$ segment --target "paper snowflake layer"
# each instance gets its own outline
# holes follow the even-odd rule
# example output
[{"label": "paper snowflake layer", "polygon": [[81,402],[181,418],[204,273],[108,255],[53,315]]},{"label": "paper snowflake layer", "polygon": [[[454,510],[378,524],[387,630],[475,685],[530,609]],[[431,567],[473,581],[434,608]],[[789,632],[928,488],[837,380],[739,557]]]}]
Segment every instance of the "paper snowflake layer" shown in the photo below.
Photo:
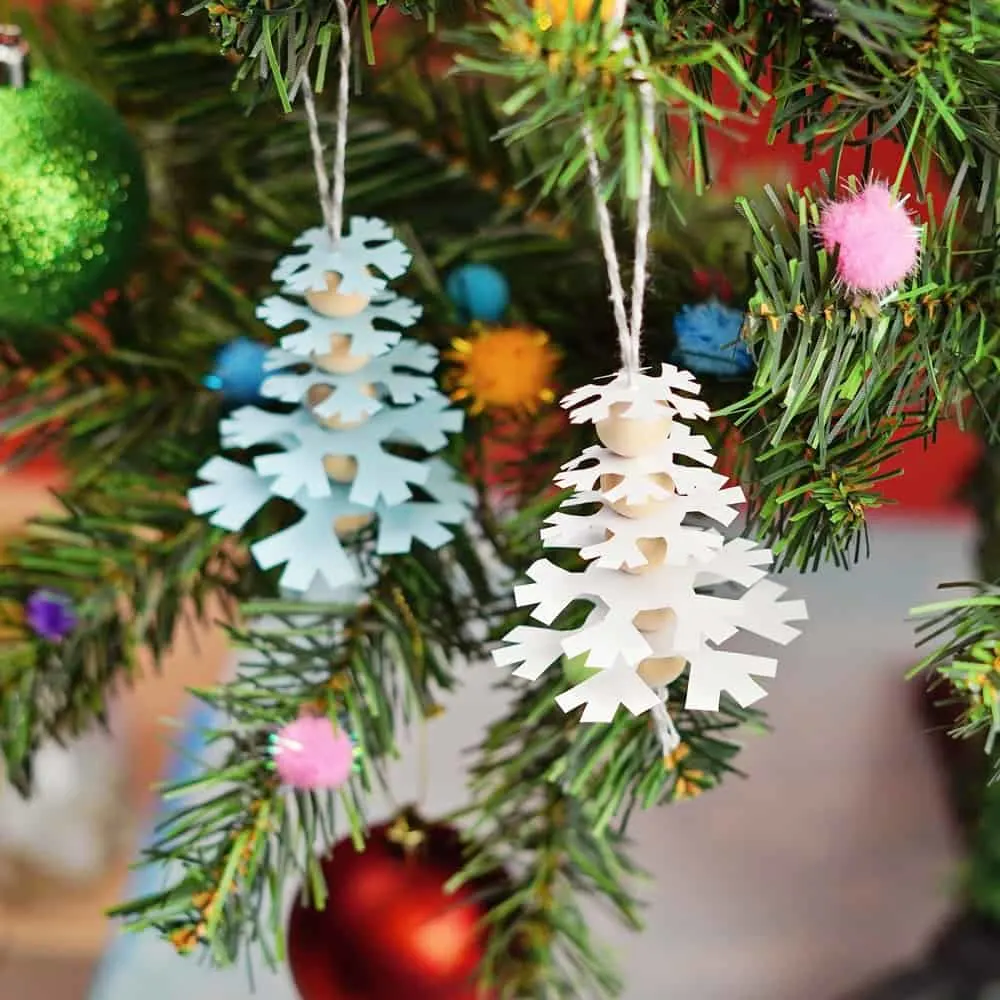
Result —
[{"label": "paper snowflake layer", "polygon": [[411,255],[403,243],[397,239],[388,224],[378,219],[357,217],[350,220],[348,231],[335,246],[326,227],[318,227],[306,231],[295,240],[293,247],[301,250],[281,259],[271,275],[274,280],[282,283],[284,293],[302,294],[312,291],[322,291],[326,286],[326,276],[331,273],[340,276],[339,290],[343,293],[373,296],[387,288],[388,281],[400,277],[409,266]]},{"label": "paper snowflake layer", "polygon": [[[473,490],[458,481],[448,464],[429,456],[446,445],[448,434],[461,430],[462,416],[437,389],[431,374],[439,361],[435,348],[402,337],[402,330],[418,319],[420,308],[386,290],[384,280],[369,280],[376,270],[389,277],[399,276],[410,255],[380,220],[352,219],[349,235],[332,251],[323,230],[310,230],[297,241],[307,252],[285,258],[274,272],[287,289],[302,292],[324,285],[328,270],[341,275],[340,292],[373,296],[368,306],[353,316],[331,319],[304,305],[276,295],[262,302],[257,315],[280,332],[295,326],[266,357],[262,399],[297,406],[289,413],[247,405],[229,414],[219,426],[223,448],[253,452],[249,465],[215,456],[198,471],[203,484],[188,493],[192,509],[228,531],[239,531],[275,496],[292,502],[302,513],[301,519],[253,545],[251,554],[264,570],[283,565],[282,588],[302,594],[320,587],[337,588],[358,582],[360,569],[340,538],[374,520],[376,553],[401,555],[417,541],[434,548],[449,542],[450,526],[464,521],[474,500]],[[323,360],[336,345],[342,365]]]},{"label": "paper snowflake layer", "polygon": [[[556,699],[565,712],[583,706],[584,722],[610,722],[621,704],[636,716],[662,704],[662,691],[644,678],[654,664],[678,658],[688,664],[687,708],[716,711],[724,693],[746,708],[767,694],[755,678],[775,676],[776,659],[718,648],[741,630],[783,645],[800,633],[788,623],[806,619],[804,602],[781,600],[786,590],[766,577],[772,553],[743,538],[727,540],[718,530],[701,526],[706,519],[724,527],[735,521],[744,493],[710,468],[716,462],[707,441],[681,422],[710,415],[693,375],[666,364],[659,375],[622,373],[607,382],[578,388],[563,400],[573,422],[603,423],[611,420],[646,433],[637,457],[624,457],[605,446],[593,446],[564,466],[555,483],[575,490],[541,530],[545,548],[576,550],[588,564],[582,571],[569,571],[542,559],[527,571],[530,582],[514,589],[517,606],[534,608],[532,618],[540,624],[515,627],[494,654],[497,665],[516,667],[514,674],[532,681],[564,657],[586,656],[586,666],[598,671]],[[572,630],[550,627],[569,606],[580,599],[592,605],[584,624]],[[736,598],[715,596],[710,589],[720,583],[738,584],[744,591]]]}]

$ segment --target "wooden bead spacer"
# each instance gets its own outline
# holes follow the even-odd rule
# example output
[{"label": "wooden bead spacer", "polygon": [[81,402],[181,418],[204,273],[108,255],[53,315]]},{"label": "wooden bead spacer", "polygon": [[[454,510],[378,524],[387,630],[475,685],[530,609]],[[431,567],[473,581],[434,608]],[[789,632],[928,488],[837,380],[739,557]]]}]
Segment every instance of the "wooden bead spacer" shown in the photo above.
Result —
[{"label": "wooden bead spacer", "polygon": [[330,336],[330,348],[328,352],[321,354],[314,354],[313,359],[316,366],[334,374],[351,374],[361,369],[371,361],[371,355],[354,355],[350,353],[351,340],[347,335],[335,334]]},{"label": "wooden bead spacer", "polygon": [[633,624],[639,631],[648,633],[660,631],[670,623],[674,616],[674,612],[669,608],[662,608],[642,611],[633,618]]},{"label": "wooden bead spacer", "polygon": [[355,479],[358,469],[358,463],[353,457],[328,455],[323,458],[323,467],[328,477],[332,480],[339,483],[350,483]]},{"label": "wooden bead spacer", "polygon": [[628,418],[621,415],[629,409],[631,404],[621,402],[612,404],[609,417],[597,422],[596,427],[597,436],[604,446],[619,456],[633,458],[649,453],[662,443],[669,433],[672,421],[671,416],[665,411],[663,417],[650,420]]},{"label": "wooden bead spacer", "polygon": [[672,657],[650,657],[640,662],[637,669],[639,676],[648,684],[653,687],[667,686],[679,677],[687,666],[687,660],[683,657],[676,656]]},{"label": "wooden bead spacer", "polygon": [[[631,567],[623,563],[617,568],[621,571],[635,575],[640,575],[663,565],[666,559],[667,551],[667,539],[656,537],[637,539],[636,546],[647,561],[639,566]],[[605,539],[610,540],[616,535],[612,529],[605,529]]]},{"label": "wooden bead spacer", "polygon": [[637,539],[636,545],[647,561],[644,565],[634,567],[622,566],[622,570],[633,575],[640,575],[658,568],[664,564],[666,560],[668,547],[666,539],[657,537]]},{"label": "wooden bead spacer", "polygon": [[[618,500],[607,504],[620,515],[634,519],[652,517],[670,503],[670,499],[654,499],[641,503],[631,504],[624,500]],[[608,473],[600,475],[599,488],[602,493],[607,493],[619,486],[624,479],[623,475],[616,473]],[[675,485],[671,477],[664,473],[658,473],[649,477],[658,485],[671,493],[675,493]]]},{"label": "wooden bead spacer", "polygon": [[334,520],[334,531],[339,538],[346,538],[362,530],[370,524],[374,519],[374,513],[365,513],[367,514],[344,515]]},{"label": "wooden bead spacer", "polygon": [[327,289],[320,291],[308,291],[304,296],[310,308],[321,315],[333,318],[349,317],[361,313],[370,303],[370,297],[359,294],[343,294],[338,291],[342,279],[340,275],[329,271],[325,277]]},{"label": "wooden bead spacer", "polygon": [[[370,419],[369,415],[365,415],[353,420],[346,420],[336,414],[329,417],[320,417],[313,411],[314,418],[323,426],[332,430],[340,430],[358,427]],[[335,393],[329,385],[317,384],[309,388],[306,395],[306,402],[310,409],[313,410],[327,400]],[[361,387],[364,394],[372,398],[376,397],[376,388],[372,383]]]}]

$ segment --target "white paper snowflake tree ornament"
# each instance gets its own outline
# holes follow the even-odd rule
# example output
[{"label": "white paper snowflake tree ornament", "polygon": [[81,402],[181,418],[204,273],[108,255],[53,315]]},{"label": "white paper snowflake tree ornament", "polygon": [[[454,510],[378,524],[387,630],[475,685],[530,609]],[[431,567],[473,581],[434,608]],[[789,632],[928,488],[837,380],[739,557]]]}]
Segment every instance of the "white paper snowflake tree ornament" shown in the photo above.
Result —
[{"label": "white paper snowflake tree ornament", "polygon": [[389,282],[405,273],[411,255],[384,221],[353,218],[347,233],[334,243],[326,227],[306,231],[272,272],[283,292],[262,302],[257,315],[276,330],[287,331],[264,364],[272,373],[261,386],[261,397],[297,407],[289,413],[245,405],[224,419],[220,428],[224,448],[271,450],[254,458],[251,467],[216,456],[198,471],[203,484],[188,493],[192,509],[226,530],[239,531],[273,496],[292,501],[304,515],[296,523],[253,545],[251,552],[262,569],[284,564],[281,587],[302,594],[322,584],[335,590],[359,583],[359,568],[342,543],[377,520],[375,549],[378,554],[407,553],[415,541],[438,548],[452,537],[448,526],[464,521],[474,498],[445,462],[430,456],[447,444],[447,435],[461,430],[462,416],[437,389],[431,374],[439,361],[436,349],[401,336],[420,317],[419,307],[389,290]]},{"label": "white paper snowflake tree ornament", "polygon": [[[666,364],[659,375],[623,371],[605,384],[590,384],[571,393],[562,401],[574,423],[593,422],[600,442],[564,466],[555,484],[575,490],[542,529],[544,547],[575,550],[589,563],[583,571],[568,571],[548,560],[539,560],[527,571],[531,583],[515,588],[515,600],[542,625],[513,628],[493,657],[499,666],[515,666],[514,675],[533,680],[562,658],[583,656],[595,673],[560,696],[557,703],[567,713],[583,705],[583,722],[610,722],[621,704],[635,715],[663,708],[663,690],[690,666],[685,705],[690,709],[716,711],[724,693],[746,708],[767,693],[755,678],[775,676],[776,660],[719,648],[741,630],[784,645],[799,633],[788,623],[806,619],[802,601],[781,601],[786,589],[765,578],[772,553],[740,537],[728,541],[719,530],[690,522],[699,515],[725,528],[737,518],[744,492],[711,469],[716,460],[703,436],[694,435],[685,422],[710,416],[693,375]],[[567,631],[549,627],[569,606],[580,599],[592,605],[583,626]],[[709,586],[725,582],[737,584],[743,592],[733,599],[712,595]]]},{"label": "white paper snowflake tree ornament", "polygon": [[[566,713],[583,706],[582,722],[610,722],[622,704],[636,716],[650,711],[664,754],[672,752],[680,738],[665,705],[668,686],[690,667],[685,704],[689,709],[717,711],[724,693],[746,708],[766,693],[755,678],[775,675],[776,660],[719,648],[742,629],[783,644],[799,633],[788,623],[807,617],[802,601],[780,602],[784,589],[764,578],[772,554],[740,538],[727,542],[719,530],[694,522],[697,517],[726,527],[736,518],[744,494],[711,469],[716,461],[704,437],[693,434],[687,422],[711,416],[693,376],[669,364],[652,374],[642,368],[642,327],[650,235],[657,118],[655,88],[637,71],[635,78],[641,112],[639,171],[634,232],[635,253],[630,301],[626,299],[598,152],[589,121],[580,122],[588,179],[605,263],[622,368],[616,377],[575,390],[562,401],[573,423],[593,422],[600,443],[565,465],[555,483],[574,490],[542,529],[543,547],[575,550],[588,564],[583,571],[569,571],[548,560],[537,560],[526,573],[532,582],[515,588],[515,600],[539,625],[516,626],[493,655],[498,666],[514,667],[515,676],[533,680],[564,658],[595,671],[556,699]],[[577,601],[590,606],[582,626],[570,629],[552,627]],[[745,589],[736,599],[705,592],[708,586],[729,581]],[[614,23],[622,28],[621,8]]]}]

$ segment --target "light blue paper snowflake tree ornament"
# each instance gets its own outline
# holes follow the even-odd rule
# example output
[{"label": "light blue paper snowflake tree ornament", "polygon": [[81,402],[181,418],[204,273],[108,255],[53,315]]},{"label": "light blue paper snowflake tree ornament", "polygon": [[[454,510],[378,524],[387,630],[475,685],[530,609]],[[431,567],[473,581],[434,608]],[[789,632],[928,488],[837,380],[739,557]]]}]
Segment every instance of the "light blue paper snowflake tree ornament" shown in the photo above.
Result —
[{"label": "light blue paper snowflake tree ornament", "polygon": [[247,465],[214,456],[198,473],[203,483],[188,493],[192,509],[226,530],[239,531],[274,496],[291,501],[303,512],[300,520],[251,546],[254,559],[264,570],[283,565],[281,588],[296,593],[356,586],[362,579],[359,565],[342,543],[375,521],[375,552],[382,555],[406,553],[416,541],[436,549],[451,539],[450,527],[466,519],[475,495],[442,459],[432,457],[462,425],[462,416],[438,390],[432,374],[439,358],[435,348],[401,336],[420,316],[419,306],[389,290],[389,282],[406,272],[411,255],[385,222],[355,217],[335,246],[326,228],[311,229],[301,235],[272,273],[283,293],[266,299],[258,308],[258,318],[285,334],[266,358],[262,398],[297,406],[288,414],[246,405],[230,414],[220,425],[223,446],[228,449],[267,450]]}]

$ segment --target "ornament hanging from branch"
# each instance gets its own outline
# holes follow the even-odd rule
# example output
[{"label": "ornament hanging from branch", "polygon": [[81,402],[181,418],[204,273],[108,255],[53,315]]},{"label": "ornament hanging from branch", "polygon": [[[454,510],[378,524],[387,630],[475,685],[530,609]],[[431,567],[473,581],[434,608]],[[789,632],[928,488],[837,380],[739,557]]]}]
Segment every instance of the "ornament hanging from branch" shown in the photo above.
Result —
[{"label": "ornament hanging from branch", "polygon": [[433,456],[462,425],[462,413],[451,406],[430,375],[439,361],[436,349],[401,335],[419,319],[420,307],[390,290],[389,282],[404,275],[412,256],[383,220],[353,217],[344,232],[343,210],[351,45],[346,2],[337,0],[341,34],[333,182],[327,176],[314,97],[308,76],[301,83],[324,225],[303,232],[272,273],[282,292],[262,302],[257,317],[279,332],[295,326],[263,360],[268,376],[259,388],[262,400],[296,407],[287,413],[252,405],[235,410],[220,423],[223,448],[257,451],[249,466],[217,455],[198,471],[203,484],[189,492],[191,508],[225,530],[240,531],[273,497],[291,501],[302,513],[300,520],[251,546],[252,555],[263,570],[283,565],[280,587],[298,594],[351,590],[366,577],[359,560],[349,555],[343,543],[376,521],[374,551],[382,555],[406,553],[417,540],[434,549],[451,540],[450,526],[466,520],[475,492],[460,482],[447,462]]},{"label": "ornament hanging from branch", "polygon": [[[690,666],[685,706],[698,710],[717,710],[724,692],[745,708],[766,694],[755,678],[775,676],[775,659],[717,648],[742,630],[784,645],[799,633],[788,623],[806,618],[804,602],[780,600],[786,589],[765,578],[772,554],[741,537],[727,541],[720,531],[691,521],[699,516],[725,527],[737,519],[744,492],[712,469],[715,459],[705,438],[694,434],[684,421],[709,418],[708,406],[698,398],[699,385],[690,374],[665,364],[659,375],[621,373],[606,383],[583,386],[562,400],[573,423],[593,422],[600,442],[564,466],[555,484],[575,490],[546,523],[541,535],[545,548],[575,550],[590,564],[582,571],[566,570],[548,560],[537,561],[526,574],[532,582],[514,590],[518,606],[535,606],[531,616],[543,626],[520,625],[506,636],[506,645],[493,653],[498,666],[517,666],[514,675],[534,680],[563,657],[576,657],[595,672],[556,699],[565,712],[584,706],[583,722],[610,722],[621,704],[636,716],[663,704],[660,692]],[[574,630],[550,627],[572,603],[581,600],[593,606],[584,623]],[[736,598],[711,595],[705,587],[732,582],[746,589]]]},{"label": "ornament hanging from branch", "polygon": [[30,69],[28,48],[18,27],[0,24],[0,295],[0,325],[10,328],[37,328],[62,322],[90,306],[125,279],[146,232],[148,200],[141,152],[118,113],[90,90],[63,75]]},{"label": "ornament hanging from branch", "polygon": [[[630,310],[627,305],[595,143],[588,126],[583,127],[590,183],[608,276],[623,368],[616,376],[574,390],[562,401],[573,423],[592,422],[600,442],[564,466],[555,484],[574,491],[542,529],[545,548],[575,550],[588,564],[584,570],[568,570],[544,558],[528,569],[530,583],[514,588],[517,606],[533,607],[532,618],[540,624],[514,627],[493,655],[498,666],[515,667],[514,674],[534,681],[552,665],[570,661],[593,670],[556,699],[566,713],[582,707],[582,722],[610,722],[622,704],[636,716],[650,711],[665,754],[672,752],[680,741],[665,705],[668,687],[690,665],[685,706],[715,712],[724,693],[746,708],[766,693],[755,677],[775,676],[775,659],[718,648],[741,630],[784,644],[799,634],[789,623],[807,617],[802,601],[780,601],[786,589],[765,578],[772,554],[743,538],[728,540],[704,520],[726,527],[736,520],[744,492],[712,469],[715,459],[705,438],[693,433],[687,422],[711,417],[694,376],[669,364],[654,372],[641,366],[641,339],[651,209],[655,106],[652,88],[641,80],[638,87],[642,111],[640,178]],[[581,602],[591,606],[582,626],[559,628],[558,619]],[[725,582],[745,588],[738,598],[723,597],[709,589]]]},{"label": "ornament hanging from branch", "polygon": [[298,522],[253,545],[252,555],[264,570],[285,564],[281,587],[304,594],[319,577],[332,589],[359,581],[359,570],[341,543],[377,520],[375,551],[382,555],[408,552],[415,540],[436,548],[452,538],[448,526],[465,521],[474,496],[444,461],[429,456],[445,446],[448,434],[461,430],[462,415],[437,388],[431,374],[439,360],[435,348],[402,337],[401,331],[419,318],[419,307],[387,290],[388,280],[404,273],[410,255],[383,221],[356,218],[334,251],[324,229],[307,231],[296,243],[305,250],[282,259],[273,273],[285,293],[302,295],[302,303],[281,295],[269,298],[257,309],[260,318],[277,330],[297,325],[264,360],[269,374],[259,390],[264,399],[298,406],[288,414],[248,405],[235,410],[219,425],[224,448],[245,450],[266,446],[276,449],[253,458],[251,467],[215,456],[198,471],[204,483],[188,494],[192,509],[226,530],[239,531],[273,496],[292,501],[304,514]]}]

